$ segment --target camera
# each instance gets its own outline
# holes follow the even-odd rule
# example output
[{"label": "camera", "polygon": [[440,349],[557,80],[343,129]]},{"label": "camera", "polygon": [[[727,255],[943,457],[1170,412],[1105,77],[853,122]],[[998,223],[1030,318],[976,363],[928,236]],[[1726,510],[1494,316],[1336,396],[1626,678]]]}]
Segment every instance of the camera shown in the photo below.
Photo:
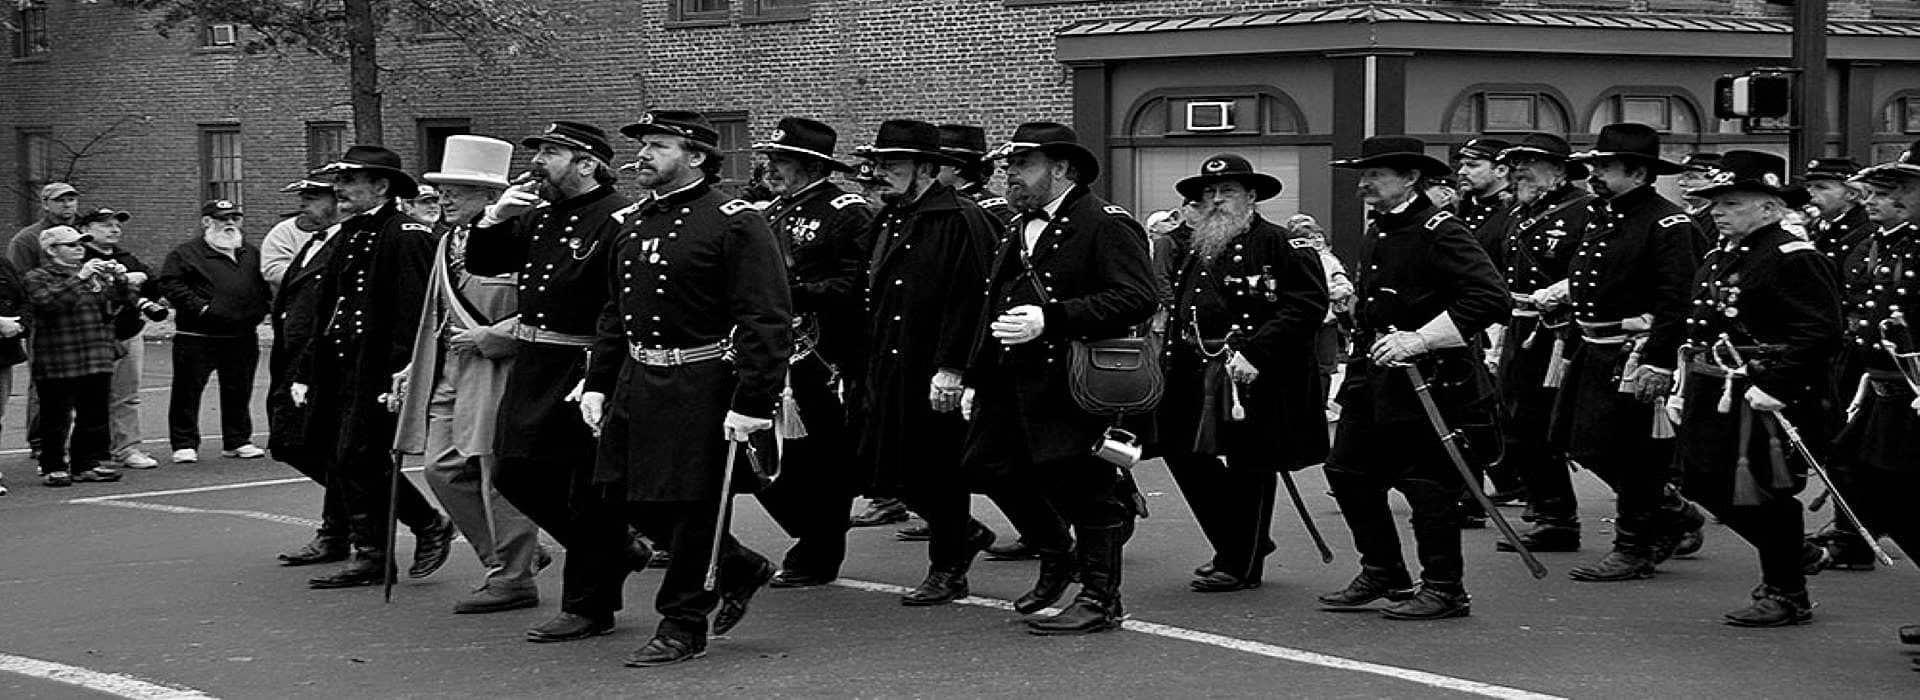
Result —
[{"label": "camera", "polygon": [[170,314],[170,308],[152,299],[141,298],[138,302],[138,307],[140,311],[148,320],[156,322],[166,320]]}]

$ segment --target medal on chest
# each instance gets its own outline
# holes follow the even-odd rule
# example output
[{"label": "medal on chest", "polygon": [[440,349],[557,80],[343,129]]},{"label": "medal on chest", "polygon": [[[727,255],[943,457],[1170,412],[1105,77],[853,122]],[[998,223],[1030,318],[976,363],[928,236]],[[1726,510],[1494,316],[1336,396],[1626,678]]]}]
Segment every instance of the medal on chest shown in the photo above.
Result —
[{"label": "medal on chest", "polygon": [[797,217],[789,220],[786,228],[793,243],[797,245],[806,245],[817,239],[819,230],[823,224],[822,220],[801,218]]}]

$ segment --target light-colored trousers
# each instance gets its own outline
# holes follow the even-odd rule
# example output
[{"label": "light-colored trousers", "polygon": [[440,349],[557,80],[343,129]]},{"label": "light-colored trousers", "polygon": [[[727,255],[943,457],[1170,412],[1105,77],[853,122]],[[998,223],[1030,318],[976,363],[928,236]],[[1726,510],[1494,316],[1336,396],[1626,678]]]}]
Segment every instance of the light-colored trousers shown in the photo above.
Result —
[{"label": "light-colored trousers", "polygon": [[144,343],[142,337],[137,336],[121,342],[127,353],[114,365],[111,383],[109,423],[110,429],[110,453],[116,460],[123,459],[142,442],[138,401],[141,382],[144,353]]},{"label": "light-colored trousers", "polygon": [[438,500],[488,570],[485,586],[503,591],[535,588],[535,559],[539,545],[538,528],[531,520],[511,505],[492,488],[492,472],[496,461],[490,456],[469,456],[453,445],[455,406],[459,374],[471,363],[489,362],[469,354],[447,353],[428,408],[428,431],[425,444],[426,466],[423,475]]}]

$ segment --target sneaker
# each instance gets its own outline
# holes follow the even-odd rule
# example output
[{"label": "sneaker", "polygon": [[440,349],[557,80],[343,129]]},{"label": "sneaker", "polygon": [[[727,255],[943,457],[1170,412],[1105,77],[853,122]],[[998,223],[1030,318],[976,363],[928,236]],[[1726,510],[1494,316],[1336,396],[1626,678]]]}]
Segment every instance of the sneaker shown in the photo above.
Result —
[{"label": "sneaker", "polygon": [[198,461],[198,457],[197,450],[192,448],[183,448],[172,451],[171,462],[177,464],[194,463]]},{"label": "sneaker", "polygon": [[227,458],[248,459],[254,459],[263,457],[267,454],[265,450],[253,444],[249,443],[235,449],[222,451],[222,456]]},{"label": "sneaker", "polygon": [[144,452],[136,449],[130,451],[118,461],[123,468],[140,470],[156,468],[160,464],[157,460]]},{"label": "sneaker", "polygon": [[70,478],[75,482],[117,482],[123,477],[118,471],[104,466],[96,466],[91,468],[72,473]]},{"label": "sneaker", "polygon": [[43,481],[46,486],[53,487],[67,487],[72,485],[72,479],[70,473],[63,471],[57,471],[48,473],[43,475]]}]

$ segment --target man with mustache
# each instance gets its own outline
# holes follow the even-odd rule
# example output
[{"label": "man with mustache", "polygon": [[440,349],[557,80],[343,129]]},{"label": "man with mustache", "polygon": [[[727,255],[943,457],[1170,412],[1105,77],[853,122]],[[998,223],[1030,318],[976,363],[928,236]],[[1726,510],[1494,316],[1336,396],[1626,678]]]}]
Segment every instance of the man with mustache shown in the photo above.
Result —
[{"label": "man with mustache", "polygon": [[[1521,479],[1533,527],[1518,536],[1530,551],[1576,551],[1580,540],[1577,503],[1563,445],[1550,440],[1550,420],[1560,384],[1557,368],[1564,365],[1580,335],[1570,327],[1571,309],[1567,306],[1568,268],[1589,219],[1592,196],[1573,182],[1587,175],[1586,167],[1567,161],[1573,150],[1564,139],[1554,134],[1533,133],[1502,151],[1496,158],[1509,170],[1516,204],[1495,260],[1514,299],[1511,318],[1506,323],[1497,364],[1505,426],[1502,465]],[[1514,551],[1503,539],[1494,545],[1501,551]]]},{"label": "man with mustache", "polygon": [[[265,403],[269,428],[269,448],[273,459],[288,465],[323,487],[320,522],[312,539],[298,548],[277,554],[283,566],[304,566],[342,561],[350,555],[349,521],[344,500],[344,488],[331,486],[327,476],[334,451],[331,439],[310,443],[306,430],[307,407],[295,404],[290,393],[295,365],[315,338],[316,316],[331,310],[321,307],[320,291],[327,262],[338,248],[339,208],[331,183],[308,178],[285,185],[280,191],[299,195],[302,213],[276,225],[262,245],[262,273],[274,285],[275,265],[282,265],[271,311],[272,345],[269,360],[269,385]],[[274,251],[294,245],[281,264],[274,262]],[[433,519],[410,511],[402,519],[411,523]]]},{"label": "man with mustache", "polygon": [[1605,481],[1615,491],[1617,514],[1613,549],[1598,562],[1570,569],[1569,576],[1577,581],[1610,582],[1649,578],[1668,557],[1697,550],[1704,516],[1674,488],[1672,429],[1658,408],[1673,388],[1677,349],[1686,329],[1689,289],[1702,251],[1693,217],[1654,190],[1656,177],[1681,173],[1683,166],[1661,159],[1658,132],[1643,124],[1623,123],[1604,126],[1593,149],[1570,157],[1590,169],[1589,181],[1596,199],[1569,266],[1569,285],[1539,300],[1569,304],[1581,339],[1568,363],[1555,417],[1555,440],[1564,440],[1569,458]]},{"label": "man with mustache", "polygon": [[528,641],[557,643],[611,633],[626,575],[645,566],[651,553],[630,536],[619,509],[606,507],[592,482],[596,436],[580,419],[569,398],[588,374],[587,349],[593,343],[596,319],[607,300],[611,253],[629,203],[614,187],[613,150],[602,129],[580,122],[556,121],[520,143],[534,151],[527,181],[507,188],[476,224],[468,239],[465,266],[479,276],[518,273],[516,306],[519,320],[510,329],[520,346],[499,398],[503,407],[495,431],[496,488],[512,504],[566,547],[561,612],[550,620],[526,631]]},{"label": "man with mustache", "polygon": [[992,175],[992,167],[985,159],[987,152],[987,142],[984,127],[964,124],[943,124],[938,127],[940,135],[942,152],[960,159],[961,163],[941,165],[938,176],[941,183],[953,188],[962,195],[971,198],[999,222],[1011,221],[1013,214],[1006,198],[994,192],[986,186]]},{"label": "man with mustache", "polygon": [[1470,140],[1454,151],[1454,170],[1460,185],[1461,197],[1457,213],[1491,255],[1495,255],[1504,245],[1498,238],[1505,233],[1509,213],[1514,204],[1509,167],[1498,160],[1499,154],[1512,144],[1504,140],[1485,136]]},{"label": "man with mustache", "polygon": [[[1330,165],[1360,170],[1358,194],[1372,212],[1367,256],[1358,267],[1355,347],[1362,350],[1350,363],[1339,397],[1342,409],[1326,474],[1360,555],[1361,571],[1346,588],[1318,597],[1325,610],[1359,610],[1383,598],[1394,601],[1380,612],[1391,620],[1430,620],[1470,615],[1455,505],[1465,482],[1433,432],[1426,413],[1401,364],[1416,363],[1428,381],[1433,400],[1456,434],[1463,436],[1466,458],[1483,463],[1498,452],[1495,393],[1478,345],[1486,326],[1506,319],[1510,305],[1506,288],[1486,252],[1463,225],[1416,189],[1421,179],[1448,171],[1445,164],[1426,154],[1423,140],[1402,136],[1375,136],[1362,141],[1360,157],[1332,161]],[[1387,499],[1388,489],[1400,490],[1410,506],[1422,580],[1416,589],[1407,570]]]},{"label": "man with mustache", "polygon": [[313,338],[295,364],[288,395],[295,405],[308,407],[306,439],[310,445],[331,447],[328,487],[341,489],[349,524],[352,555],[343,568],[308,580],[310,588],[327,589],[379,585],[393,566],[394,552],[387,551],[389,499],[398,504],[398,518],[415,532],[414,561],[407,574],[417,579],[429,576],[444,563],[456,531],[453,523],[428,504],[411,480],[393,477],[397,465],[391,451],[397,419],[385,404],[392,374],[405,367],[423,303],[434,243],[429,226],[415,222],[399,211],[397,199],[416,194],[416,182],[403,168],[400,156],[379,145],[354,145],[335,161],[312,173],[330,178],[345,218],[330,247],[337,246],[319,280],[318,304],[311,331]]},{"label": "man with mustache", "polygon": [[169,402],[168,419],[173,463],[184,464],[198,461],[200,400],[210,377],[219,372],[223,456],[248,460],[265,456],[266,452],[252,443],[251,390],[259,356],[257,328],[270,310],[271,291],[261,271],[259,248],[242,237],[243,210],[230,200],[212,200],[202,206],[202,236],[176,246],[164,260],[158,282],[171,304],[180,311],[173,347],[174,372]]},{"label": "man with mustache", "polygon": [[828,125],[811,119],[792,117],[780,119],[770,140],[752,146],[768,159],[764,180],[775,197],[765,212],[774,233],[785,247],[791,299],[797,319],[795,353],[789,365],[781,422],[787,426],[779,480],[757,495],[762,504],[787,533],[796,539],[770,584],[775,588],[814,587],[836,579],[844,556],[852,497],[870,480],[855,466],[853,433],[859,419],[839,397],[860,395],[867,350],[862,290],[871,243],[871,213],[864,198],[829,182],[833,173],[853,170],[832,157],[838,134]]},{"label": "man with mustache", "polygon": [[[1191,239],[1184,250],[1176,251],[1169,330],[1168,391],[1157,414],[1164,459],[1215,553],[1189,586],[1197,592],[1222,592],[1260,587],[1265,557],[1276,548],[1269,535],[1277,483],[1276,470],[1295,471],[1324,461],[1328,446],[1314,344],[1330,304],[1319,254],[1309,239],[1296,237],[1261,216],[1256,203],[1280,194],[1283,184],[1236,154],[1220,154],[1203,161],[1199,173],[1175,184],[1182,197],[1210,202],[1211,208],[1191,225]],[[1244,414],[1235,418],[1232,406],[1244,407]]]},{"label": "man with mustache", "polygon": [[280,192],[295,194],[299,199],[298,211],[272,226],[261,243],[262,273],[276,293],[300,252],[315,235],[332,227],[341,218],[331,185],[324,182],[302,179],[282,187]]},{"label": "man with mustache", "polygon": [[629,667],[656,667],[693,659],[705,654],[709,634],[725,634],[743,619],[752,596],[776,574],[772,563],[729,534],[730,489],[753,491],[757,454],[771,459],[774,447],[760,448],[748,441],[771,436],[791,353],[793,312],[781,248],[761,214],[745,201],[729,198],[713,188],[724,163],[717,131],[704,115],[686,110],[650,110],[620,132],[640,142],[635,177],[654,197],[620,212],[624,220],[603,285],[608,287],[580,405],[581,419],[602,429],[592,480],[603,501],[631,519],[641,531],[673,552],[654,602],[661,619],[652,638],[625,660]]}]

